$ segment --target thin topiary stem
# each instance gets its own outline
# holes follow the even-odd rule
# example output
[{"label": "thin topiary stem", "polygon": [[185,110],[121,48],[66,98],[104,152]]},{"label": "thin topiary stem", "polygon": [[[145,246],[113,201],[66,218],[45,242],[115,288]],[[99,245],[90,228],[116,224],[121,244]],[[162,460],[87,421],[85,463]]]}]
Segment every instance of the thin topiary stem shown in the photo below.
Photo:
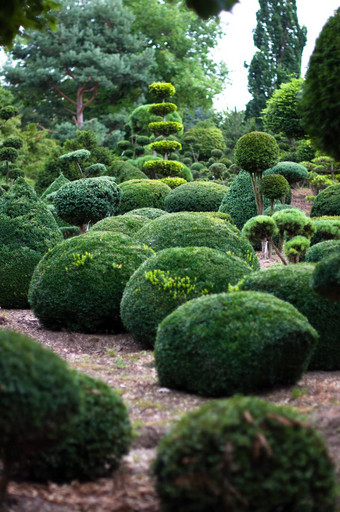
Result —
[{"label": "thin topiary stem", "polygon": [[283,264],[287,266],[288,265],[288,261],[286,259],[276,246],[271,238],[268,239],[268,240],[270,244],[274,249],[276,253],[283,263]]}]

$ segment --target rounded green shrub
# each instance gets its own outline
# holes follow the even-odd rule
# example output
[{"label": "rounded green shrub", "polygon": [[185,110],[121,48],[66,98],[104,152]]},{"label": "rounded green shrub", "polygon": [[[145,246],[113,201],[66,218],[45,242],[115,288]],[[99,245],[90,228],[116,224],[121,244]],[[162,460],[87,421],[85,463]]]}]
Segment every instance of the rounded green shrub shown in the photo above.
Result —
[{"label": "rounded green shrub", "polygon": [[131,215],[142,216],[146,217],[152,220],[159,217],[164,215],[168,215],[168,213],[164,210],[157,208],[151,208],[145,207],[147,208],[141,208],[135,209],[130,211],[123,215],[126,216]]},{"label": "rounded green shrub", "polygon": [[295,263],[299,262],[300,258],[304,257],[307,251],[310,246],[310,240],[303,236],[299,235],[294,237],[290,240],[285,243],[284,248],[284,253],[288,258],[290,262]]},{"label": "rounded green shrub", "polygon": [[291,185],[308,178],[308,172],[306,168],[300,164],[293,162],[285,162],[283,161],[272,167],[265,172],[264,175],[275,175],[277,174],[283,176],[287,181]]},{"label": "rounded green shrub", "polygon": [[293,237],[299,235],[305,236],[309,238],[312,236],[315,231],[314,225],[310,218],[305,215],[305,213],[300,210],[296,209],[286,209],[279,211],[275,212],[272,216],[272,218],[275,222],[281,234],[285,233],[289,237]]},{"label": "rounded green shrub", "polygon": [[43,325],[49,329],[59,330],[63,328],[70,330],[85,332],[112,331],[118,332],[121,327],[119,312],[119,307],[123,291],[126,283],[132,274],[146,258],[153,254],[148,247],[132,242],[131,238],[119,233],[94,231],[87,234],[65,240],[53,248],[39,263],[34,272],[29,291],[29,302],[34,313]]},{"label": "rounded green shrub", "polygon": [[260,215],[252,218],[247,221],[243,227],[242,233],[251,243],[255,244],[265,239],[270,239],[278,233],[278,229],[274,220],[270,216]]},{"label": "rounded green shrub", "polygon": [[145,216],[139,215],[128,215],[120,216],[122,215],[115,217],[107,217],[98,222],[91,228],[90,232],[97,231],[103,231],[118,232],[128,236],[132,236],[136,233],[146,224],[151,220]]},{"label": "rounded green shrub", "polygon": [[52,193],[56,193],[62,186],[70,182],[63,174],[64,173],[60,173],[60,174],[45,190],[42,194],[41,197],[42,200],[46,200]]},{"label": "rounded green shrub", "polygon": [[145,226],[135,235],[134,239],[139,242],[147,244],[156,252],[166,248],[173,247],[204,246],[219,250],[239,257],[245,261],[254,269],[258,269],[259,265],[257,256],[248,240],[244,238],[236,228],[224,220],[204,212],[181,212],[157,218]]},{"label": "rounded green shrub", "polygon": [[227,168],[223,163],[217,162],[209,166],[209,172],[214,179],[222,179],[225,174],[227,170]]},{"label": "rounded green shrub", "polygon": [[340,369],[340,347],[338,343],[338,334],[340,330],[340,305],[319,296],[311,287],[311,281],[314,269],[314,265],[306,263],[300,263],[296,265],[276,266],[252,274],[245,277],[244,282],[239,283],[239,289],[257,291],[269,293],[291,304],[307,318],[310,323],[319,334],[319,341],[308,369],[330,371]]},{"label": "rounded green shrub", "polygon": [[125,182],[120,185],[122,196],[117,214],[123,214],[133,210],[143,208],[153,208],[162,209],[164,206],[164,198],[171,192],[171,188],[167,185],[158,180],[153,180],[150,179],[146,180],[130,180]]},{"label": "rounded green shrub", "polygon": [[291,408],[277,405],[258,398],[237,396],[229,399],[212,401],[186,414],[160,442],[152,472],[156,477],[156,489],[161,501],[163,510],[169,512],[206,511],[223,512],[272,512],[276,511],[303,512],[335,512],[336,479],[334,466],[322,437],[316,430],[304,423],[304,419]]},{"label": "rounded green shrub", "polygon": [[162,100],[175,94],[175,88],[171,83],[163,82],[155,82],[149,85],[149,90],[150,94],[151,94]]},{"label": "rounded green shrub", "polygon": [[285,177],[281,175],[272,174],[274,175],[269,175],[263,176],[261,183],[263,196],[267,198],[272,200],[276,199],[280,199],[288,194],[290,190],[289,184]]},{"label": "rounded green shrub", "polygon": [[165,141],[163,140],[161,141],[157,141],[150,144],[150,148],[154,151],[163,155],[173,153],[171,152],[179,151],[183,148],[182,147],[180,143],[174,140],[169,140]]},{"label": "rounded green shrub", "polygon": [[164,122],[151,122],[148,126],[149,130],[157,136],[161,135],[164,136],[168,136],[176,133],[179,132],[183,129],[183,125],[181,123],[174,121],[168,121]]},{"label": "rounded green shrub", "polygon": [[311,246],[322,241],[335,239],[340,240],[340,220],[332,219],[319,219],[313,221],[316,231],[311,240]]},{"label": "rounded green shrub", "polygon": [[81,226],[90,222],[95,223],[105,217],[115,215],[121,198],[121,190],[113,181],[102,177],[97,177],[73,181],[65,185],[58,190],[54,200],[57,215],[70,224]]},{"label": "rounded green shrub", "polygon": [[127,410],[119,394],[102,381],[90,377],[84,374],[79,373],[74,375],[76,383],[82,395],[82,409],[76,420],[70,433],[64,441],[55,447],[44,451],[37,457],[32,457],[22,470],[27,474],[27,478],[41,481],[68,482],[74,480],[91,480],[108,475],[119,466],[121,457],[127,453],[131,442],[131,428]]},{"label": "rounded green shrub", "polygon": [[213,149],[211,152],[211,156],[215,158],[220,159],[223,155],[223,151],[219,149]]},{"label": "rounded green shrub", "polygon": [[328,215],[333,215],[335,216],[340,215],[340,185],[332,185],[323,190],[317,195],[315,199],[310,213],[311,217],[316,217]]},{"label": "rounded green shrub", "polygon": [[166,177],[168,178],[163,178],[159,181],[161,181],[166,184],[172,189],[174,189],[188,182],[184,179],[179,177]]},{"label": "rounded green shrub", "polygon": [[173,103],[168,102],[164,102],[162,103],[156,103],[149,106],[149,112],[157,116],[161,116],[163,117],[177,110],[177,106]]},{"label": "rounded green shrub", "polygon": [[190,169],[193,171],[199,171],[205,168],[205,167],[202,163],[198,162],[195,162],[191,164]]},{"label": "rounded green shrub", "polygon": [[86,177],[91,177],[106,176],[108,172],[107,168],[104,164],[100,163],[96,163],[89,166],[84,169],[84,173]]},{"label": "rounded green shrub", "polygon": [[148,176],[152,178],[157,177],[165,177],[178,176],[183,169],[183,164],[179,162],[172,160],[151,160],[144,163],[143,169]]},{"label": "rounded green shrub", "polygon": [[136,340],[153,347],[158,324],[179,305],[193,298],[203,295],[228,291],[228,284],[235,284],[244,275],[251,272],[250,267],[239,258],[208,247],[175,247],[162,250],[143,263],[131,277],[126,286],[121,303],[121,316],[123,324]]},{"label": "rounded green shrub", "polygon": [[235,162],[239,167],[252,174],[260,174],[277,163],[279,156],[279,148],[275,139],[273,136],[267,133],[255,131],[243,135],[237,142],[235,148]]},{"label": "rounded green shrub", "polygon": [[118,184],[132,179],[147,179],[146,174],[142,172],[142,170],[137,167],[129,162],[123,161],[121,160],[117,160],[110,166],[109,173],[115,177]]},{"label": "rounded green shrub", "polygon": [[164,204],[164,208],[169,212],[192,211],[200,212],[207,211],[217,211],[219,208],[222,200],[228,190],[225,186],[209,182],[197,182],[187,183],[172,190],[165,199]]},{"label": "rounded green shrub", "polygon": [[239,393],[251,393],[257,390],[292,384],[298,381],[307,367],[318,338],[316,331],[311,327],[306,318],[291,305],[266,293],[250,292],[234,292],[228,294],[224,293],[193,299],[180,306],[162,321],[158,328],[155,347],[155,362],[160,385],[206,396],[224,396]]},{"label": "rounded green shrub", "polygon": [[311,263],[314,262],[314,263],[318,262],[324,258],[329,256],[334,253],[340,253],[340,240],[325,240],[327,241],[320,242],[312,246],[307,250],[306,255],[306,261]]},{"label": "rounded green shrub", "polygon": [[312,278],[312,287],[318,294],[332,300],[340,301],[340,249],[339,252],[333,254],[323,259],[316,265]]}]

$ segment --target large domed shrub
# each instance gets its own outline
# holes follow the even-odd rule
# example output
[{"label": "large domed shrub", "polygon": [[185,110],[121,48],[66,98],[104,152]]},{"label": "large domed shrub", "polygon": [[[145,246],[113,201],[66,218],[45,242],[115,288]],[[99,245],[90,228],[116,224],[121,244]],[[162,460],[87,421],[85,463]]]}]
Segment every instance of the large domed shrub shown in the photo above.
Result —
[{"label": "large domed shrub", "polygon": [[107,217],[98,222],[91,228],[90,232],[97,231],[104,231],[119,232],[123,234],[128,236],[132,236],[136,233],[146,224],[151,221],[148,217],[140,215],[125,215],[123,216],[111,217]]},{"label": "large domed shrub", "polygon": [[210,182],[200,182],[196,181],[182,185],[172,190],[165,199],[164,207],[168,212],[191,211],[201,212],[204,211],[217,211],[219,208],[222,200],[228,190],[225,186]]},{"label": "large domed shrub", "polygon": [[149,245],[156,252],[169,247],[204,246],[220,250],[223,252],[235,255],[247,262],[253,268],[258,270],[259,266],[257,256],[248,240],[239,233],[236,228],[225,221],[208,213],[188,212],[180,212],[157,218],[145,226],[135,235],[135,239],[141,243]]},{"label": "large domed shrub", "polygon": [[327,241],[320,242],[312,246],[307,250],[305,258],[307,262],[314,262],[314,263],[318,262],[324,258],[329,256],[335,253],[340,253],[340,240],[325,240]]},{"label": "large domed shrub", "polygon": [[314,291],[311,285],[311,281],[315,265],[301,263],[296,265],[282,266],[275,266],[252,274],[245,277],[244,281],[238,285],[241,290],[251,290],[269,293],[291,304],[304,315],[319,334],[319,340],[315,351],[310,362],[309,369],[316,370],[340,370],[340,346],[338,342],[340,329],[340,304],[335,303],[320,296]]},{"label": "large domed shrub", "polygon": [[0,439],[1,457],[4,464],[2,477],[4,485],[9,477],[10,466],[21,459],[62,441],[72,427],[73,417],[79,411],[80,394],[73,375],[68,369],[66,363],[54,353],[32,339],[22,334],[5,330],[0,330],[0,405],[1,409],[0,422]]},{"label": "large domed shrub", "polygon": [[193,298],[203,295],[227,291],[229,283],[234,284],[243,276],[251,272],[250,268],[245,262],[238,258],[207,247],[176,247],[162,250],[143,263],[131,277],[125,288],[121,304],[121,316],[123,324],[135,339],[153,347],[158,324],[179,305]]},{"label": "large domed shrub", "polygon": [[123,214],[132,210],[146,207],[153,208],[163,209],[165,197],[171,192],[171,188],[167,185],[158,180],[149,179],[147,180],[132,180],[126,181],[121,184],[122,197],[118,212],[119,214]]},{"label": "large domed shrub", "polygon": [[332,216],[333,215],[335,216],[340,215],[340,185],[332,185],[323,190],[317,195],[315,199],[310,213],[311,217],[316,217],[328,215]]},{"label": "large domed shrub", "polygon": [[37,266],[33,275],[29,291],[29,302],[36,316],[46,328],[58,330],[63,328],[70,330],[87,332],[108,331],[116,331],[120,329],[119,305],[125,285],[132,274],[146,258],[153,254],[150,248],[134,243],[128,236],[118,233],[95,231],[77,237],[65,240],[44,256]]},{"label": "large domed shrub", "polygon": [[153,470],[157,479],[156,488],[162,503],[162,510],[169,512],[211,512],[272,512],[276,511],[295,512],[335,512],[335,495],[336,481],[334,465],[327,452],[326,444],[318,432],[303,422],[303,418],[290,408],[276,405],[258,398],[237,396],[229,399],[212,401],[185,415],[160,442]]},{"label": "large domed shrub", "polygon": [[277,164],[264,172],[264,175],[273,175],[277,174],[283,176],[287,180],[290,185],[294,185],[294,184],[308,178],[308,172],[306,168],[302,165],[295,162],[286,162],[282,161]]},{"label": "large domed shrub", "polygon": [[316,331],[311,327],[306,318],[291,305],[268,294],[255,292],[236,292],[227,294],[223,293],[191,300],[180,306],[162,321],[158,329],[155,347],[155,360],[159,381],[161,386],[183,390],[205,396],[224,396],[236,393],[251,393],[257,390],[291,384],[298,381],[307,367],[318,337]]},{"label": "large domed shrub", "polygon": [[66,439],[54,448],[44,451],[36,457],[32,457],[28,464],[24,467],[24,471],[30,479],[46,481],[63,482],[74,480],[92,480],[107,475],[119,466],[121,457],[128,451],[132,436],[128,414],[125,406],[118,393],[113,390],[105,383],[80,373],[75,376],[76,382],[82,394],[82,408],[76,419],[72,429]]}]

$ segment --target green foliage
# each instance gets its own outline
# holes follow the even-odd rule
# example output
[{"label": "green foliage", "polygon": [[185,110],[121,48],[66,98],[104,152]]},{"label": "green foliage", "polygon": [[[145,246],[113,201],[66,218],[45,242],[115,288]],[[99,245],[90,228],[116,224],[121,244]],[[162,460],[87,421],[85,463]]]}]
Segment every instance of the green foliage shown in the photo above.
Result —
[{"label": "green foliage", "polygon": [[314,234],[315,228],[313,222],[301,211],[297,209],[285,209],[280,211],[275,212],[272,217],[278,227],[281,234],[285,233],[289,238],[299,235],[305,236],[309,238]]},{"label": "green foliage", "polygon": [[118,184],[133,179],[147,179],[147,175],[141,171],[137,166],[133,165],[129,162],[127,162],[120,160],[116,160],[112,164],[108,173],[114,175]]},{"label": "green foliage", "polygon": [[265,197],[272,200],[276,199],[280,199],[284,196],[288,195],[290,189],[289,184],[285,177],[281,175],[272,174],[274,175],[269,175],[263,176],[261,183],[262,192]]},{"label": "green foliage", "polygon": [[174,95],[176,91],[174,86],[170,83],[159,82],[155,82],[149,85],[149,91],[150,93],[158,98],[163,100],[169,97]]},{"label": "green foliage", "polygon": [[163,319],[181,304],[193,298],[210,293],[218,293],[228,290],[228,284],[235,284],[242,277],[252,271],[245,262],[238,258],[207,247],[175,247],[162,250],[143,263],[130,279],[125,288],[121,304],[121,317],[124,325],[137,341],[153,346],[158,326]]},{"label": "green foliage", "polygon": [[146,217],[152,220],[161,216],[166,215],[168,213],[164,210],[156,208],[151,208],[145,207],[147,208],[140,208],[132,210],[123,215],[125,216],[132,215],[133,215]]},{"label": "green foliage", "polygon": [[166,136],[180,132],[183,128],[183,126],[181,123],[173,121],[168,121],[164,122],[151,122],[148,126],[149,130],[157,136],[159,135]]},{"label": "green foliage", "polygon": [[312,287],[318,294],[332,300],[340,301],[340,260],[339,253],[336,253],[322,260],[316,265],[312,278]]},{"label": "green foliage", "polygon": [[118,232],[128,236],[132,236],[140,230],[143,226],[149,222],[148,217],[140,215],[122,215],[115,217],[107,217],[101,220],[92,226],[91,231],[105,231]]},{"label": "green foliage", "polygon": [[86,177],[90,177],[105,176],[109,174],[105,165],[100,163],[96,163],[89,166],[84,169],[84,174]]},{"label": "green foliage", "polygon": [[225,176],[227,169],[227,168],[223,163],[217,162],[209,166],[209,172],[211,176],[213,176],[214,179],[223,179],[224,175]]},{"label": "green foliage", "polygon": [[[158,116],[162,116],[162,117],[177,110],[177,106],[173,103],[164,102],[162,103],[157,103],[150,105],[149,110],[152,114],[154,114]],[[170,84],[164,84],[167,85],[172,85]]]},{"label": "green foliage", "polygon": [[172,189],[174,189],[188,182],[183,178],[177,177],[166,177],[168,178],[163,178],[159,181],[161,181],[166,184]]},{"label": "green foliage", "polygon": [[244,170],[252,174],[261,174],[267,169],[277,163],[279,158],[279,148],[275,139],[273,136],[267,133],[254,131],[244,135],[237,142],[235,149],[235,163]]},{"label": "green foliage", "polygon": [[154,151],[155,151],[163,155],[177,151],[181,151],[182,147],[180,143],[176,141],[169,140],[167,141],[158,141],[151,144],[150,143],[150,148]]},{"label": "green foliage", "polygon": [[18,152],[15,148],[11,147],[2,146],[0,149],[0,161],[5,161],[14,162],[18,157]]},{"label": "green foliage", "polygon": [[338,8],[334,15],[328,19],[317,40],[315,46],[313,53],[310,59],[303,90],[302,103],[303,123],[306,130],[318,148],[322,149],[326,153],[340,161],[339,137],[340,135],[340,101],[338,93],[340,86],[340,77],[338,71],[340,64],[340,51],[339,47],[340,37],[340,8]]},{"label": "green foliage", "polygon": [[316,331],[310,326],[307,320],[290,304],[264,293],[250,292],[233,292],[228,294],[224,293],[194,299],[180,306],[162,321],[157,332],[155,348],[155,361],[160,385],[206,396],[224,396],[236,393],[251,393],[257,390],[296,383],[307,367],[318,338]]},{"label": "green foliage", "polygon": [[119,466],[120,458],[127,453],[131,440],[131,428],[126,408],[118,393],[114,391],[104,382],[92,378],[84,374],[79,373],[75,375],[76,384],[82,394],[82,402],[83,408],[78,416],[68,437],[60,444],[54,448],[44,451],[37,457],[32,457],[24,469],[30,479],[58,482],[68,482],[74,480],[91,480],[108,475]]},{"label": "green foliage", "polygon": [[9,147],[14,148],[18,150],[22,148],[23,146],[23,141],[21,137],[16,136],[12,136],[7,138],[3,141],[2,147]]},{"label": "green foliage", "polygon": [[169,212],[192,211],[198,212],[209,211],[217,211],[223,198],[228,190],[225,186],[210,182],[203,182],[195,181],[180,186],[170,192],[165,199],[164,204],[165,210]]},{"label": "green foliage", "polygon": [[340,215],[340,185],[333,185],[328,187],[319,193],[316,198],[314,202],[310,213],[311,217],[315,217],[327,215]]},{"label": "green foliage", "polygon": [[310,246],[311,243],[309,239],[305,237],[300,235],[294,237],[290,240],[285,243],[284,248],[284,254],[288,257],[289,261],[293,263],[297,263],[301,257],[303,257]]},{"label": "green foliage", "polygon": [[197,15],[204,19],[206,19],[210,17],[215,16],[221,12],[222,10],[226,10],[230,11],[234,5],[239,1],[237,0],[221,0],[223,1],[215,0],[209,2],[209,5],[201,0],[186,0],[186,4],[190,9],[194,10]]},{"label": "green foliage", "polygon": [[274,220],[269,216],[264,215],[260,215],[252,218],[247,221],[243,227],[242,232],[243,235],[248,238],[251,243],[255,244],[265,239],[270,239],[278,233],[278,229]]},{"label": "green foliage", "polygon": [[144,163],[143,169],[149,177],[170,177],[174,176],[174,177],[178,176],[183,169],[183,164],[179,162],[171,160],[150,160]]},{"label": "green foliage", "polygon": [[91,178],[78,180],[67,184],[60,188],[57,192],[54,201],[57,215],[71,224],[81,226],[90,222],[94,223],[105,217],[110,216],[115,214],[118,208],[121,196],[121,189],[112,181],[103,177]]},{"label": "green foliage", "polygon": [[290,185],[294,185],[294,184],[307,178],[308,174],[307,169],[302,165],[295,162],[281,162],[267,170],[264,175],[272,175],[278,174],[284,176]]},{"label": "green foliage", "polygon": [[312,238],[311,243],[313,245],[320,242],[325,240],[340,239],[340,220],[332,219],[319,219],[313,221],[316,232]]},{"label": "green foliage", "polygon": [[191,510],[196,512],[215,511],[241,512],[247,509],[258,512],[288,511],[301,512],[335,511],[336,480],[334,467],[321,434],[306,424],[293,408],[275,404],[259,398],[237,396],[229,399],[212,401],[184,415],[163,438],[159,445],[153,471],[156,477],[156,488],[165,512],[182,512]]},{"label": "green foliage", "polygon": [[[126,127],[131,135],[136,135],[140,134],[144,136],[149,134],[149,130],[148,125],[152,122],[158,122],[162,121],[162,117],[154,114],[150,112],[151,104],[145,104],[147,105],[142,105],[134,109],[130,115],[129,115]],[[166,122],[177,122],[181,124],[182,119],[178,113],[175,111],[166,115]]]},{"label": "green foliage", "polygon": [[12,118],[18,115],[19,113],[19,111],[17,107],[13,105],[7,105],[0,108],[0,119],[7,121]]},{"label": "green foliage", "polygon": [[313,263],[321,261],[322,259],[339,252],[340,250],[340,240],[327,240],[322,242],[317,243],[309,248],[306,253],[306,261]]},{"label": "green foliage", "polygon": [[200,159],[207,158],[211,157],[211,151],[215,149],[219,149],[223,151],[226,149],[224,138],[221,130],[215,126],[210,125],[208,126],[203,126],[199,125],[187,131],[184,135],[182,140],[184,149],[191,146],[194,151],[194,153],[198,155]]},{"label": "green foliage", "polygon": [[63,174],[64,173],[60,173],[60,174],[49,186],[42,194],[41,197],[42,200],[49,200],[48,197],[51,194],[58,191],[63,185],[67,184],[70,180],[67,179]]},{"label": "green foliage", "polygon": [[162,209],[164,205],[164,200],[171,190],[166,184],[158,180],[140,180],[131,180],[123,182],[120,186],[122,195],[121,201],[118,210],[117,214],[123,214],[135,209],[144,208],[158,208]]},{"label": "green foliage", "polygon": [[223,252],[237,256],[244,260],[254,269],[258,269],[259,265],[257,257],[250,243],[245,238],[241,236],[239,231],[228,222],[208,213],[188,212],[180,212],[166,216],[162,216],[154,220],[140,230],[134,238],[139,242],[147,244],[156,252],[166,248],[173,247],[204,246],[219,250]]},{"label": "green foliage", "polygon": [[[40,261],[33,274],[29,292],[29,301],[32,309],[39,320],[46,328],[58,330],[64,328],[71,331],[91,332],[116,331],[120,329],[119,305],[125,285],[131,275],[146,258],[153,253],[148,247],[132,242],[130,237],[119,233],[91,231],[86,234],[65,240],[56,246]],[[82,258],[86,253],[90,253],[91,257]]]},{"label": "green foliage", "polygon": [[340,325],[340,305],[319,296],[311,287],[311,280],[315,265],[300,263],[296,265],[280,266],[276,265],[265,270],[248,275],[239,285],[239,289],[259,291],[269,293],[291,304],[307,318],[309,322],[319,334],[319,341],[312,357],[309,369],[329,371],[340,369],[340,348],[337,342]]}]

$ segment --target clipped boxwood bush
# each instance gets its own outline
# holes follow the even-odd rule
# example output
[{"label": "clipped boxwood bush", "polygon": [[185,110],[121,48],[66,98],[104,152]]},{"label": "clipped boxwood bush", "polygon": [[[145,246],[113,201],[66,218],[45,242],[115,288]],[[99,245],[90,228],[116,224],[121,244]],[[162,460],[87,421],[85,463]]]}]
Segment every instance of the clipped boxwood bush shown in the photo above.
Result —
[{"label": "clipped boxwood bush", "polygon": [[171,188],[167,185],[158,180],[151,180],[130,180],[123,183],[120,186],[122,194],[121,202],[117,214],[123,214],[132,210],[143,208],[154,208],[163,209],[165,197],[171,192]]},{"label": "clipped boxwood bush", "polygon": [[207,247],[176,247],[162,250],[143,263],[131,277],[126,286],[121,303],[121,316],[123,324],[136,340],[153,347],[158,324],[179,305],[193,298],[203,295],[227,291],[229,283],[234,284],[244,275],[251,272],[251,268],[241,259]]},{"label": "clipped boxwood bush", "polygon": [[210,182],[197,182],[187,183],[176,188],[169,193],[164,202],[164,207],[168,212],[191,211],[201,212],[206,211],[217,211],[219,208],[228,188],[224,186]]},{"label": "clipped boxwood bush", "polygon": [[314,269],[314,265],[306,263],[301,263],[296,265],[282,266],[275,266],[247,276],[239,285],[239,290],[251,290],[269,293],[291,304],[304,315],[319,334],[319,340],[308,369],[330,371],[340,369],[340,347],[338,341],[338,334],[340,330],[340,305],[318,295],[311,287],[311,281]]},{"label": "clipped boxwood bush", "polygon": [[312,278],[312,287],[318,294],[323,296],[332,300],[340,301],[340,250],[339,252],[332,254],[318,263],[315,268]]},{"label": "clipped boxwood bush", "polygon": [[90,377],[84,374],[79,373],[75,375],[76,383],[82,394],[82,409],[76,418],[74,425],[66,439],[56,447],[44,451],[37,457],[32,457],[28,464],[23,468],[27,478],[41,481],[68,482],[74,480],[93,480],[107,475],[119,466],[121,457],[128,452],[131,441],[131,428],[127,410],[119,394],[102,381]]},{"label": "clipped boxwood bush", "polygon": [[313,203],[310,215],[313,217],[326,216],[324,215],[330,216],[334,215],[335,216],[340,215],[340,185],[332,185],[321,191],[316,197]]},{"label": "clipped boxwood bush", "polygon": [[105,231],[118,232],[128,236],[132,236],[136,233],[146,224],[151,220],[148,217],[140,215],[125,215],[123,216],[111,217],[107,217],[98,222],[92,227],[90,231]]},{"label": "clipped boxwood bush", "polygon": [[294,185],[294,184],[308,178],[308,172],[306,168],[300,164],[293,162],[287,162],[283,161],[265,171],[264,175],[268,175],[277,174],[281,175],[287,180],[290,185]]},{"label": "clipped boxwood bush", "polygon": [[168,213],[164,210],[157,208],[151,208],[145,207],[147,208],[140,208],[127,212],[124,216],[132,215],[139,216],[143,216],[148,218],[152,220],[159,217],[164,215],[168,215]]},{"label": "clipped boxwood bush", "polygon": [[292,384],[298,381],[307,367],[318,336],[305,317],[291,305],[266,293],[252,292],[236,292],[228,294],[224,293],[193,299],[180,306],[162,321],[158,329],[155,347],[155,362],[159,380],[161,386],[183,390],[205,396],[224,396],[239,393],[252,393],[257,390]]},{"label": "clipped boxwood bush", "polygon": [[139,242],[147,244],[156,252],[166,248],[173,247],[202,246],[210,247],[239,257],[245,261],[254,269],[259,269],[259,264],[257,256],[248,240],[241,235],[234,226],[230,225],[228,222],[208,213],[188,212],[181,212],[157,218],[145,226],[135,235],[134,239]]},{"label": "clipped boxwood bush", "polygon": [[29,291],[29,302],[34,313],[40,321],[46,328],[58,330],[63,329],[85,332],[119,331],[121,327],[119,312],[119,307],[123,291],[126,283],[132,274],[146,258],[153,254],[150,248],[131,242],[131,238],[119,233],[95,231],[86,234],[65,240],[53,248],[39,263],[34,272]]},{"label": "clipped boxwood bush", "polygon": [[153,470],[156,477],[156,488],[165,512],[184,512],[188,511],[203,512],[211,511],[218,512],[272,512],[276,511],[303,512],[335,512],[336,479],[334,466],[321,435],[311,427],[291,408],[280,406],[258,398],[237,396],[229,399],[212,401],[186,414],[160,442]]},{"label": "clipped boxwood bush", "polygon": [[318,262],[324,258],[329,256],[334,253],[340,253],[340,240],[325,240],[327,241],[320,242],[312,246],[307,250],[306,255],[306,261],[311,263],[312,262]]}]

